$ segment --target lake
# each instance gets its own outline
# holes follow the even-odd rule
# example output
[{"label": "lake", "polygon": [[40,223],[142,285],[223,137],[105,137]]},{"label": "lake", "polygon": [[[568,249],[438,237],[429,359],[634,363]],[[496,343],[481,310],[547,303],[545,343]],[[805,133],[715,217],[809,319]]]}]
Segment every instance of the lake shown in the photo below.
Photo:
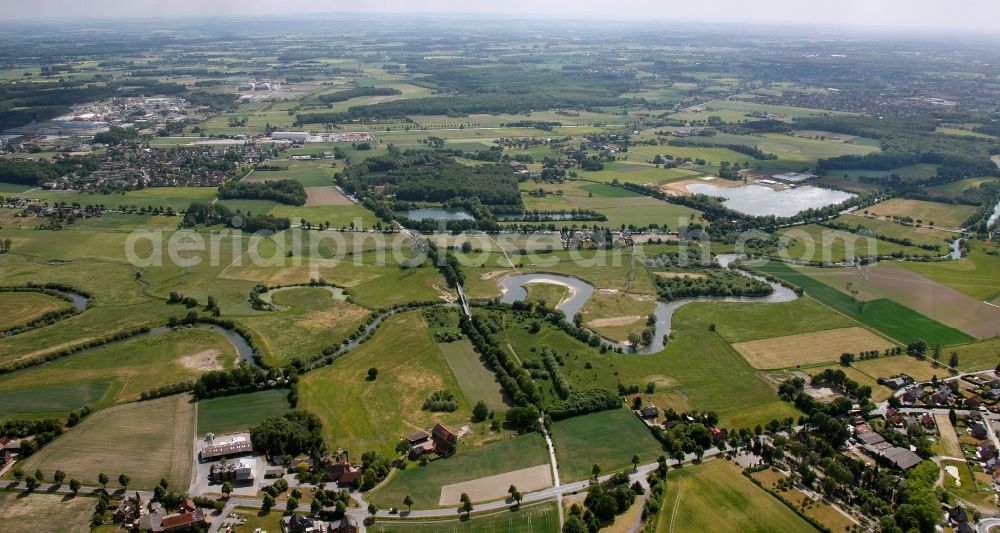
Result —
[{"label": "lake", "polygon": [[465,210],[460,208],[422,208],[405,211],[395,212],[396,216],[403,217],[419,221],[430,219],[431,220],[443,220],[447,221],[456,220],[474,220],[473,216]]},{"label": "lake", "polygon": [[758,185],[744,185],[737,187],[720,187],[709,184],[695,183],[685,186],[689,192],[725,198],[724,206],[748,215],[759,216],[773,215],[780,217],[789,217],[810,208],[819,208],[840,203],[854,196],[854,194],[811,186],[803,186],[776,191],[770,188]]}]

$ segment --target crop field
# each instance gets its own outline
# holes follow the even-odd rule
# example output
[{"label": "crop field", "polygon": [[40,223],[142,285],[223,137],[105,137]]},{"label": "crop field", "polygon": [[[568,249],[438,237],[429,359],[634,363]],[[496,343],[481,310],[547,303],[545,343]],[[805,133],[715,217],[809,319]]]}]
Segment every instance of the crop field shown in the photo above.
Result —
[{"label": "crop field", "polygon": [[508,407],[504,400],[502,389],[495,376],[485,365],[471,343],[467,338],[453,342],[437,344],[452,372],[456,377],[459,385],[464,395],[473,406],[479,400],[483,400],[491,410],[502,411]]},{"label": "crop field", "polygon": [[918,381],[930,381],[935,374],[941,377],[948,375],[948,371],[943,368],[935,368],[929,359],[921,361],[907,355],[898,355],[900,356],[882,357],[852,363],[851,367],[867,375],[873,379],[888,378],[904,373],[909,375]]},{"label": "crop field", "polygon": [[925,224],[948,229],[956,229],[962,227],[967,218],[975,212],[975,208],[971,206],[948,204],[915,200],[894,198],[866,208],[868,212],[880,217],[909,217],[916,221],[920,221]]},{"label": "crop field", "polygon": [[[372,494],[372,500],[384,507],[392,506],[400,507],[406,494],[411,495],[417,508],[438,507],[442,487],[465,481],[469,481],[544,464],[548,464],[549,460],[545,442],[540,433],[536,432],[475,447],[460,446],[458,452],[447,458],[437,459],[424,466],[410,462],[406,469],[401,471],[388,483]],[[506,484],[503,488],[506,494]]]},{"label": "crop field", "polygon": [[1,492],[0,497],[0,521],[4,526],[4,530],[11,533],[26,533],[32,531],[37,531],[42,520],[51,524],[58,524],[59,531],[70,533],[87,533],[91,532],[90,523],[96,499],[85,497],[70,498],[62,495],[37,493],[28,495],[12,492]]},{"label": "crop field", "polygon": [[795,366],[804,366],[837,360],[844,353],[858,353],[862,351],[877,350],[881,352],[894,344],[864,328],[858,327],[845,328],[791,335],[734,344],[733,348],[746,358],[749,363],[756,368],[767,369],[785,368]]},{"label": "crop field", "polygon": [[0,296],[0,332],[39,318],[48,313],[57,311],[71,307],[71,303],[61,299],[41,293],[29,292],[2,292]]},{"label": "crop field", "polygon": [[336,189],[330,186],[321,186],[317,187],[309,187],[305,189],[307,196],[306,206],[352,205],[353,202]]},{"label": "crop field", "polygon": [[707,524],[711,524],[712,531],[727,532],[815,531],[814,527],[774,497],[742,475],[736,465],[720,460],[711,460],[701,464],[670,472],[658,521],[657,531],[672,532],[702,532]]},{"label": "crop field", "polygon": [[754,268],[803,288],[808,295],[831,308],[900,342],[907,344],[921,338],[932,344],[959,344],[972,340],[969,336],[955,329],[940,323],[896,302],[884,298],[865,302],[857,302],[850,296],[800,271],[794,269],[785,264],[772,261]]},{"label": "crop field", "polygon": [[558,421],[552,424],[551,431],[560,473],[560,481],[567,482],[586,479],[592,475],[592,465],[598,464],[604,474],[630,468],[633,455],[639,455],[641,464],[654,462],[663,453],[662,446],[652,435],[646,425],[629,410],[624,408],[594,413]]},{"label": "crop field", "polygon": [[[207,371],[233,368],[237,356],[235,348],[226,338],[212,330],[197,328],[188,328],[134,339],[82,352],[41,365],[0,376],[0,397],[9,394],[24,401],[29,412],[66,412],[90,403],[95,408],[119,402],[136,400],[142,392],[166,385],[190,380]],[[5,406],[8,413],[21,412],[16,404]]]},{"label": "crop field", "polygon": [[551,533],[559,531],[559,511],[553,502],[537,504],[520,506],[516,509],[500,511],[486,514],[473,514],[473,520],[450,520],[430,521],[408,520],[381,520],[366,528],[374,533]]},{"label": "crop field", "polygon": [[[428,430],[438,421],[456,430],[470,419],[471,408],[442,354],[434,342],[421,316],[417,313],[402,313],[387,319],[372,338],[359,348],[336,360],[334,364],[305,374],[299,384],[299,406],[320,416],[324,424],[324,437],[328,447],[349,449],[355,457],[368,450],[378,451],[387,456],[395,456],[394,447],[398,440],[420,428]],[[453,413],[434,413],[420,409],[425,401],[434,391],[448,390],[457,396],[459,408]],[[378,375],[375,381],[367,381],[368,368],[377,368]]]},{"label": "crop field", "polygon": [[265,361],[273,365],[287,364],[293,358],[319,355],[324,348],[337,345],[351,334],[371,314],[367,309],[333,298],[330,292],[324,288],[304,288],[282,290],[274,293],[272,301],[285,309],[265,315],[240,320],[240,324],[246,327],[265,353]]},{"label": "crop field", "polygon": [[76,478],[87,484],[95,484],[100,473],[105,473],[116,483],[118,473],[127,473],[131,478],[130,489],[152,489],[163,477],[174,487],[185,487],[190,481],[193,457],[194,407],[188,395],[177,395],[145,402],[130,403],[95,412],[86,418],[78,425],[27,459],[22,467],[27,471],[41,469],[49,479],[55,470],[63,470],[69,478]]},{"label": "crop field", "polygon": [[970,249],[969,255],[957,261],[946,261],[930,263],[904,262],[899,265],[939,284],[952,288],[977,300],[1000,305],[1000,256],[987,254],[996,247],[985,242],[972,240],[968,242]]},{"label": "crop field", "polygon": [[280,389],[271,389],[257,392],[212,398],[201,400],[197,403],[197,434],[202,435],[211,432],[219,435],[239,431],[248,430],[261,421],[267,418],[279,416],[290,410],[288,399],[288,391]]},{"label": "crop field", "polygon": [[942,285],[902,267],[897,262],[882,262],[863,271],[856,269],[826,269],[799,267],[800,271],[830,286],[846,292],[848,286],[859,291],[857,298],[862,301],[885,299],[893,300],[937,321],[980,339],[1000,336],[1000,308],[978,301],[954,289]]},{"label": "crop field", "polygon": [[15,415],[19,418],[24,417],[32,417],[59,416],[87,405],[95,404],[101,401],[111,386],[111,382],[94,382],[63,385],[40,386],[24,389],[17,389],[0,392],[0,422],[10,415]]}]

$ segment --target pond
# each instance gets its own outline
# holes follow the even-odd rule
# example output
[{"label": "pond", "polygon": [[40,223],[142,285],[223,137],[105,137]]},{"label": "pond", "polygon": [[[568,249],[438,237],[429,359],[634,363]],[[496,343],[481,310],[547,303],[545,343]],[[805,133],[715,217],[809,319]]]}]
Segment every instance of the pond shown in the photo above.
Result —
[{"label": "pond", "polygon": [[759,216],[773,215],[780,217],[789,217],[807,209],[824,207],[844,202],[855,194],[811,186],[803,186],[776,191],[770,188],[753,184],[734,187],[719,187],[711,184],[695,183],[686,185],[687,190],[693,193],[725,198],[724,206],[748,215]]},{"label": "pond", "polygon": [[426,220],[442,220],[446,221],[459,220],[476,220],[471,214],[465,210],[460,208],[423,208],[404,211],[395,212],[397,216],[419,221]]}]

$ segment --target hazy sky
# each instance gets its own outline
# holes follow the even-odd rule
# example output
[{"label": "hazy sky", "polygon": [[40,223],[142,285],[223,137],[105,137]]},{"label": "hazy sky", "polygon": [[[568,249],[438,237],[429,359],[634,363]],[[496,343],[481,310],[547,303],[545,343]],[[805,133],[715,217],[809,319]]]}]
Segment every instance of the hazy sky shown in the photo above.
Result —
[{"label": "hazy sky", "polygon": [[502,14],[512,16],[579,18],[603,18],[669,19],[711,22],[797,23],[962,28],[1000,31],[1000,1],[996,0],[501,0],[176,0],[0,0],[0,20],[46,17],[155,17],[289,15],[345,12],[394,13]]}]

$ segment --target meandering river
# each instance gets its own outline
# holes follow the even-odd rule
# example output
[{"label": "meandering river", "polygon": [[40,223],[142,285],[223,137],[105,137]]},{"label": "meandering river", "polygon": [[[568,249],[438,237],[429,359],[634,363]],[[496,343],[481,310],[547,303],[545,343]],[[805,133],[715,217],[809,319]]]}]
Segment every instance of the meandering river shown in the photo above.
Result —
[{"label": "meandering river", "polygon": [[[769,284],[775,290],[771,295],[762,297],[701,297],[680,299],[668,302],[657,301],[654,312],[656,318],[655,333],[650,344],[639,349],[634,353],[647,354],[659,352],[664,348],[664,337],[670,334],[673,314],[682,306],[695,302],[709,302],[732,303],[746,302],[761,303],[780,303],[793,301],[799,298],[793,290],[759,276],[739,270],[733,271]],[[503,291],[501,302],[508,303],[525,300],[527,293],[525,285],[531,283],[552,283],[570,287],[570,296],[555,307],[570,319],[579,312],[594,293],[595,287],[587,282],[575,277],[544,273],[534,273],[507,277],[499,280]],[[743,256],[736,254],[721,254],[715,257],[722,268],[729,268],[732,263]],[[604,338],[603,342],[610,347],[631,351],[631,347],[627,344]]]}]

